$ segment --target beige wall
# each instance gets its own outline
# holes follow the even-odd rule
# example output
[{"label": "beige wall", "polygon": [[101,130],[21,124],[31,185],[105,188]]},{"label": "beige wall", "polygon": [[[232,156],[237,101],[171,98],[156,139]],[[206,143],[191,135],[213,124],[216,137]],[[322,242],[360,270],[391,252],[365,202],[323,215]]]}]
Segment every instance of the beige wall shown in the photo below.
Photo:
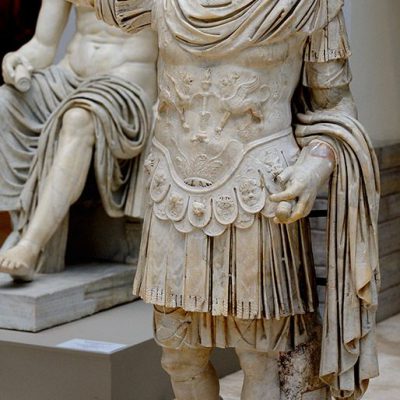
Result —
[{"label": "beige wall", "polygon": [[358,105],[361,120],[367,128],[374,142],[389,141],[395,140],[400,141],[400,0],[347,0],[346,10],[353,55],[352,59],[353,79],[352,89]]}]

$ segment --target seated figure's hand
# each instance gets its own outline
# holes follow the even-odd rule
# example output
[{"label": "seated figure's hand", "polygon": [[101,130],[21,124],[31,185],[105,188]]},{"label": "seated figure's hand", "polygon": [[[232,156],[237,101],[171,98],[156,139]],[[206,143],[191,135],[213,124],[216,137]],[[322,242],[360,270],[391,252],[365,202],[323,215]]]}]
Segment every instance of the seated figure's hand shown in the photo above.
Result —
[{"label": "seated figure's hand", "polygon": [[4,82],[11,85],[15,86],[18,90],[23,91],[27,91],[30,86],[30,78],[34,68],[27,58],[23,55],[18,52],[12,52],[7,54],[3,59],[2,66],[2,73]]},{"label": "seated figure's hand", "polygon": [[311,211],[314,205],[317,195],[319,189],[327,180],[333,171],[335,163],[335,156],[333,150],[327,145],[321,142],[313,142],[306,148],[304,148],[297,162],[292,166],[287,167],[277,178],[285,189],[280,193],[275,194],[270,197],[271,201],[279,202],[274,222],[289,224],[307,216]]}]

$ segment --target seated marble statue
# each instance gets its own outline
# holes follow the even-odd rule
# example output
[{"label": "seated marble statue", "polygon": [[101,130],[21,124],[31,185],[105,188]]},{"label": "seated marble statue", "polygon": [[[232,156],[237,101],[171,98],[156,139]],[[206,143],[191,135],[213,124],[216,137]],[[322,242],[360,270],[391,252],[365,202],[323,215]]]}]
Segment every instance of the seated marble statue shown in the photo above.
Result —
[{"label": "seated marble statue", "polygon": [[110,217],[140,216],[142,187],[138,173],[141,154],[151,130],[153,104],[156,98],[156,70],[157,48],[155,35],[149,29],[132,36],[97,20],[94,11],[78,4],[77,11],[76,31],[65,56],[59,64],[53,65],[58,45],[73,5],[65,0],[43,0],[35,34],[32,40],[16,51],[4,57],[2,68],[5,84],[0,89],[0,210],[11,213],[14,230],[3,247],[0,259],[0,272],[7,273],[16,279],[32,280],[43,250],[68,213],[70,207],[82,193],[90,168],[93,164],[98,188],[104,209]]}]

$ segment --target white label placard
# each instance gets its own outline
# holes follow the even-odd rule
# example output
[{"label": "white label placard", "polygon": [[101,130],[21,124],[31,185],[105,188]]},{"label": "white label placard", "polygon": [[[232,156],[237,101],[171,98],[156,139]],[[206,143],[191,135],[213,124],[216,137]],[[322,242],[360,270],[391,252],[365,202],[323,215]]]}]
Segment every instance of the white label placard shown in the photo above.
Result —
[{"label": "white label placard", "polygon": [[76,338],[59,344],[56,347],[60,348],[90,352],[106,354],[110,354],[118,350],[120,350],[126,347],[126,345],[116,343],[99,341],[89,340]]}]

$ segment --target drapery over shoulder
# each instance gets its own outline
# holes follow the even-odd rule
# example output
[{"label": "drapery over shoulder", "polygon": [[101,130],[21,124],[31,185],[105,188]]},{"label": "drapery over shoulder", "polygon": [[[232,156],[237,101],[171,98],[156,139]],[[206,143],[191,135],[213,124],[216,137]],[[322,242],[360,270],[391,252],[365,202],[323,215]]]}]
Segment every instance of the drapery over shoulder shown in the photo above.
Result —
[{"label": "drapery over shoulder", "polygon": [[95,5],[97,18],[111,25],[119,27],[128,32],[132,32],[133,33],[141,30],[151,25],[153,8],[155,0],[96,0]]},{"label": "drapery over shoulder", "polygon": [[163,13],[170,31],[184,49],[190,52],[197,53],[205,53],[211,56],[219,56],[226,53],[252,46],[284,40],[296,33],[302,33],[310,35],[327,26],[341,11],[343,4],[343,0],[305,0],[289,2],[285,0],[277,0],[273,1],[259,0],[230,1],[222,6],[218,1],[214,5],[198,0],[159,0],[163,5]]},{"label": "drapery over shoulder", "polygon": [[309,112],[305,114],[299,114],[296,136],[300,146],[306,146],[315,139],[324,141],[334,149],[337,161],[337,167],[330,183],[328,234],[328,277],[320,375],[322,380],[331,386],[333,395],[337,398],[360,399],[365,392],[369,379],[378,376],[378,366],[374,332],[380,278],[379,271],[377,229],[380,184],[377,160],[370,142],[359,122],[352,117],[341,113],[340,115],[329,112]]},{"label": "drapery over shoulder", "polygon": [[331,38],[337,38],[344,24],[341,12],[343,5],[343,0],[304,0],[293,2],[282,0],[269,1],[265,0],[244,0],[240,2],[229,1],[222,6],[218,1],[214,4],[197,0],[96,0],[95,4],[97,17],[111,25],[117,26],[128,32],[135,32],[151,25],[155,8],[162,10],[161,14],[165,17],[169,29],[180,45],[188,51],[195,53],[205,53],[210,56],[222,54],[254,45],[285,39],[293,33],[301,32],[311,37],[309,49],[310,60],[327,54],[331,59],[333,54],[341,56],[349,51],[345,41],[333,42]]}]

